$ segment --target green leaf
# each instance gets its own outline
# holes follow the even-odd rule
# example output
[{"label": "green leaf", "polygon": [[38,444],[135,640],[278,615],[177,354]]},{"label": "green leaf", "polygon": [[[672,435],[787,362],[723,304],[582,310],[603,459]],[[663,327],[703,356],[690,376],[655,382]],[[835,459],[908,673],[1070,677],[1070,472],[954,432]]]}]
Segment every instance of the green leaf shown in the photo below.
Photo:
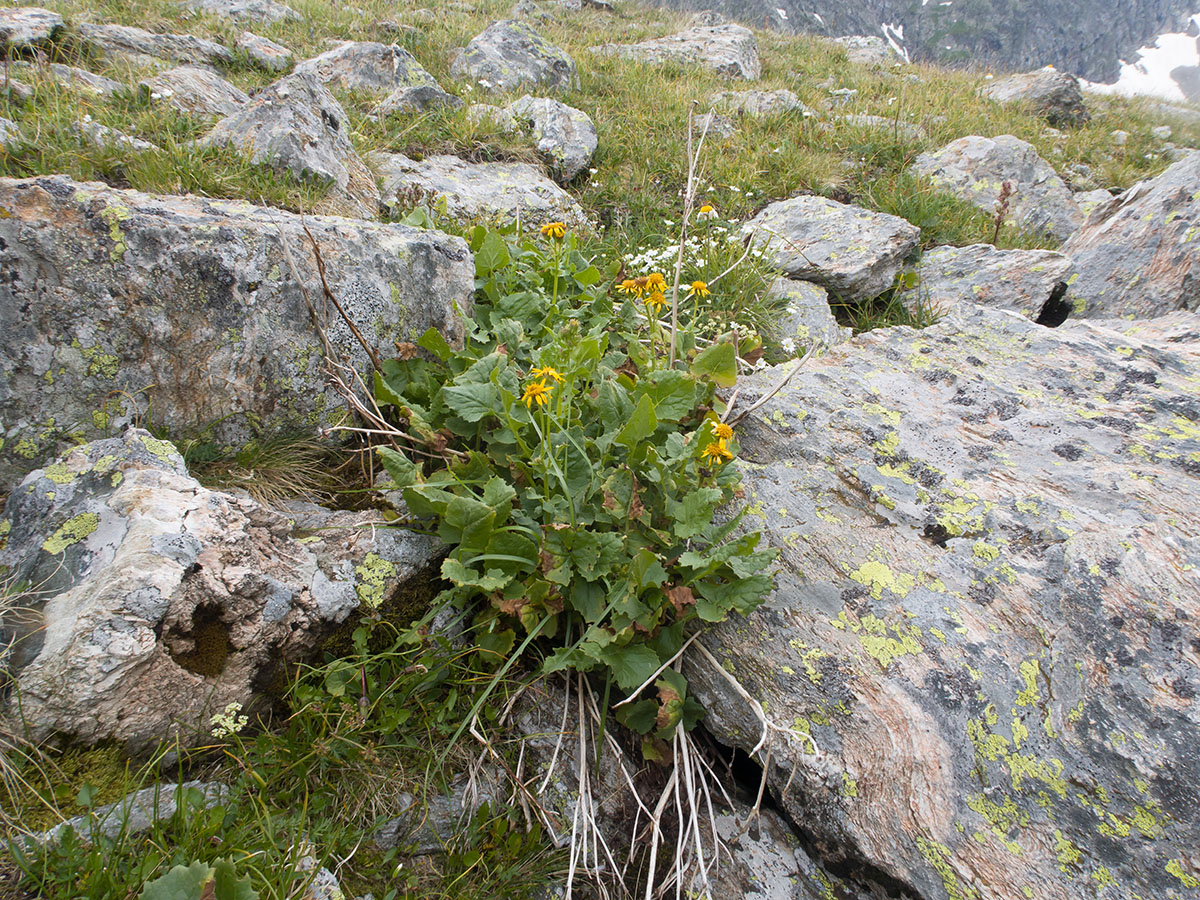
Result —
[{"label": "green leaf", "polygon": [[490,593],[501,589],[512,581],[512,577],[497,569],[489,569],[486,575],[482,575],[476,571],[464,566],[459,560],[449,557],[442,562],[441,573],[443,577],[460,587],[473,587],[485,593]]},{"label": "green leaf", "polygon": [[707,581],[695,582],[692,586],[698,597],[696,607],[697,613],[701,619],[711,622],[723,621],[729,611],[735,611],[744,615],[750,612],[761,603],[772,586],[771,578],[762,574],[748,578],[736,579],[724,584],[718,584]]},{"label": "green leaf", "polygon": [[249,876],[237,879],[233,862],[228,859],[216,859],[213,864],[215,872],[215,900],[257,900],[258,895],[251,885]]},{"label": "green leaf", "polygon": [[579,574],[588,581],[595,581],[610,573],[624,555],[624,535],[614,532],[576,531],[569,540],[571,560]]},{"label": "green leaf", "polygon": [[374,374],[374,396],[376,401],[381,404],[395,406],[399,408],[406,406],[405,400],[391,387],[377,370]]},{"label": "green leaf", "polygon": [[697,404],[697,384],[693,378],[677,370],[659,370],[647,374],[638,384],[637,392],[651,398],[659,421],[677,422],[692,412]]},{"label": "green leaf", "polygon": [[733,387],[737,379],[736,357],[733,345],[729,343],[720,343],[711,346],[697,356],[690,366],[690,371],[695,375],[709,378],[718,385],[722,387]]},{"label": "green leaf", "polygon": [[495,519],[495,510],[486,504],[470,498],[455,496],[447,505],[443,520],[439,529],[439,534],[446,543],[459,544],[462,549],[473,552],[484,552],[492,533]]},{"label": "green leaf", "polygon": [[603,659],[612,669],[615,680],[620,688],[627,691],[632,690],[648,679],[661,664],[659,657],[650,648],[640,644],[633,644],[623,647],[610,646],[605,649]]},{"label": "green leaf", "polygon": [[628,391],[614,380],[608,379],[601,383],[598,390],[597,405],[600,414],[601,422],[606,431],[615,433],[627,423],[633,410],[633,405],[629,397]]},{"label": "green leaf", "polygon": [[476,277],[487,279],[498,270],[508,266],[511,261],[511,256],[507,243],[501,235],[489,230],[475,254]]},{"label": "green leaf", "polygon": [[215,870],[204,862],[197,860],[186,866],[178,865],[169,870],[166,874],[145,885],[140,895],[140,900],[199,900],[206,885],[213,881]]},{"label": "green leaf", "polygon": [[654,730],[658,709],[658,704],[655,700],[647,699],[618,708],[617,717],[621,724],[640,734],[647,734]]},{"label": "green leaf", "polygon": [[587,268],[574,274],[574,280],[582,287],[586,288],[596,284],[602,280],[602,276],[599,270],[593,264]]},{"label": "green leaf", "polygon": [[628,421],[618,434],[615,440],[620,445],[632,448],[653,434],[657,428],[658,422],[652,400],[647,396],[643,396],[633,411]]},{"label": "green leaf", "polygon": [[713,514],[722,497],[722,491],[716,488],[698,488],[688,493],[680,502],[668,497],[666,502],[668,514],[671,519],[671,526],[676,538],[687,539],[700,533],[711,523]]},{"label": "green leaf", "polygon": [[668,576],[655,553],[647,549],[642,549],[634,557],[630,565],[630,580],[639,591],[648,586],[659,586],[668,580]]},{"label": "green leaf", "polygon": [[437,329],[430,327],[417,341],[418,346],[426,350],[444,362],[448,361],[452,357],[454,352],[441,333]]},{"label": "green leaf", "polygon": [[500,404],[498,391],[494,385],[487,383],[469,383],[446,386],[442,393],[444,403],[451,412],[470,423],[478,422],[486,416],[498,414],[502,408]]},{"label": "green leaf", "polygon": [[512,629],[505,629],[497,631],[483,633],[476,636],[475,643],[480,650],[486,653],[490,653],[502,658],[507,658],[515,643],[516,635]]},{"label": "green leaf", "polygon": [[382,463],[386,471],[396,484],[398,488],[406,488],[417,482],[419,475],[419,471],[415,464],[401,453],[386,447],[377,448]]}]

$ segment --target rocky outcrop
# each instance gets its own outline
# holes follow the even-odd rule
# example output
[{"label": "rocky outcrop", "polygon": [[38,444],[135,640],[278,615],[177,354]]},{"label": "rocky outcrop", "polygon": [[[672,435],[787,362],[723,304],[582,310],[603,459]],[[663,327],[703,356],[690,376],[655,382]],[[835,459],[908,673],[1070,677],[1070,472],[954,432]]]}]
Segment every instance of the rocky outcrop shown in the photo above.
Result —
[{"label": "rocky outcrop", "polygon": [[546,178],[535,166],[519,163],[470,163],[450,155],[432,156],[416,161],[399,154],[375,153],[369,158],[381,177],[383,202],[386,208],[396,208],[398,195],[416,191],[446,199],[448,214],[463,222],[479,219],[509,222],[518,219],[531,225],[560,220],[572,227],[589,227],[584,211],[571,195]]},{"label": "rocky outcrop", "polygon": [[261,23],[272,23],[287,20],[298,20],[302,17],[292,8],[275,0],[186,0],[186,5],[193,10],[240,21],[246,20]]},{"label": "rocky outcrop", "polygon": [[845,48],[849,61],[857,64],[878,67],[889,66],[906,61],[884,38],[876,35],[851,35],[835,38],[834,42]]},{"label": "rocky outcrop", "polygon": [[719,109],[744,115],[755,116],[777,115],[794,111],[806,117],[816,116],[815,111],[805,105],[793,92],[785,90],[773,91],[727,91],[714,94],[711,98],[711,103]]},{"label": "rocky outcrop", "polygon": [[157,60],[171,60],[186,64],[230,65],[233,61],[233,55],[229,49],[212,41],[190,35],[152,33],[137,27],[105,24],[80,23],[77,27],[80,38],[103,55],[119,58],[126,57],[141,58],[153,64]]},{"label": "rocky outcrop", "polygon": [[405,584],[410,590],[424,582],[439,552],[437,540],[383,525],[382,518],[367,527],[360,513],[328,513],[312,535],[299,535],[288,517],[241,498],[205,489],[189,476],[174,446],[137,429],[121,437],[86,444],[29,476],[13,491],[5,511],[0,565],[19,582],[33,586],[24,603],[6,612],[0,627],[7,652],[2,667],[13,680],[24,725],[37,740],[53,736],[89,743],[111,739],[140,755],[177,736],[187,743],[209,733],[212,717],[239,703],[239,714],[252,714],[270,683],[285,676],[282,666],[300,661],[359,606],[375,607]]},{"label": "rocky outcrop", "polygon": [[241,34],[236,43],[236,49],[246,54],[249,59],[260,68],[272,72],[286,72],[293,67],[294,57],[292,51],[283,46],[268,39],[247,31]]},{"label": "rocky outcrop", "polygon": [[503,20],[491,25],[469,42],[453,61],[451,71],[455,77],[467,79],[489,90],[510,91],[525,85],[538,86],[547,90],[567,90],[580,87],[575,61],[564,51],[551,44],[529,25],[521,21]]},{"label": "rocky outcrop", "polygon": [[78,92],[106,98],[130,89],[128,85],[80,68],[56,63],[45,63],[31,64],[19,62],[14,62],[9,64],[15,71],[31,77],[43,75],[62,85]]},{"label": "rocky outcrop", "polygon": [[394,90],[374,111],[377,116],[386,116],[395,113],[411,113],[446,107],[455,108],[463,106],[463,100],[445,91],[437,84],[421,84],[413,86],[400,87]]},{"label": "rocky outcrop", "polygon": [[310,74],[294,73],[261,92],[238,113],[221,121],[200,143],[205,146],[232,146],[247,154],[252,163],[268,165],[277,171],[290,173],[295,179],[329,187],[329,193],[316,212],[371,218],[378,212],[379,196],[374,177],[362,162],[349,138],[349,121],[341,106],[325,86]]},{"label": "rocky outcrop", "polygon": [[934,186],[989,213],[994,213],[1005,181],[1011,185],[1008,220],[1028,231],[1045,233],[1061,241],[1078,229],[1083,220],[1083,215],[1066,184],[1048,163],[1039,156],[1033,146],[1013,136],[1003,135],[995,138],[969,136],[954,141],[937,151],[918,156],[912,168],[916,173],[927,178]]},{"label": "rocky outcrop", "polygon": [[0,9],[0,46],[18,50],[48,44],[58,36],[64,27],[64,20],[58,13],[35,7],[19,7]]},{"label": "rocky outcrop", "polygon": [[917,247],[921,230],[899,217],[878,213],[816,196],[801,196],[771,204],[743,227],[743,232],[768,253],[774,265],[788,277],[817,283],[844,300],[866,299],[880,295],[892,285],[905,257]]},{"label": "rocky outcrop", "polygon": [[323,348],[307,302],[312,301],[333,349],[362,371],[369,365],[366,354],[336,311],[324,302],[308,229],[323,257],[328,285],[361,333],[385,348],[436,327],[452,342],[460,342],[473,291],[474,266],[464,241],[435,232],[328,217],[302,217],[240,202],[141,194],[55,177],[0,181],[0,320],[6,324],[0,332],[0,483],[10,483],[54,455],[62,445],[106,435],[133,419],[152,421],[175,435],[207,435],[220,446],[240,447],[256,434],[315,429],[340,417],[338,396],[326,388],[322,367]]},{"label": "rocky outcrop", "polygon": [[207,69],[193,66],[181,66],[161,73],[138,84],[153,102],[164,103],[186,114],[201,117],[231,116],[237,113],[250,99],[246,94]]},{"label": "rocky outcrop", "polygon": [[598,137],[594,123],[586,113],[551,98],[537,98],[527,95],[508,105],[508,110],[516,120],[527,124],[536,148],[545,161],[555,179],[563,183],[569,182],[587,169],[598,147]]},{"label": "rocky outcrop", "polygon": [[850,339],[851,329],[839,326],[830,308],[827,291],[816,284],[779,277],[769,289],[767,300],[780,302],[782,308],[768,335],[772,341],[779,344],[787,356],[801,356],[810,348],[819,352]]},{"label": "rocky outcrop", "polygon": [[895,118],[862,114],[852,114],[836,117],[842,122],[851,127],[867,131],[873,131],[885,134],[896,140],[912,143],[919,143],[928,139],[927,133],[921,126]]},{"label": "rocky outcrop", "polygon": [[1061,253],[1039,250],[999,250],[987,243],[965,247],[940,247],[925,253],[914,268],[920,278],[911,293],[937,310],[947,313],[965,304],[977,303],[992,308],[1014,311],[1043,324],[1058,325],[1067,317],[1071,309],[1062,298],[1075,267],[1071,258]]},{"label": "rocky outcrop", "polygon": [[[1073,900],[1107,884],[1118,897],[1183,898],[1194,893],[1200,829],[1200,705],[1200,543],[1200,414],[1194,380],[1200,358],[1200,317],[1188,313],[1117,328],[1073,322],[1053,331],[1006,312],[969,307],[922,332],[896,327],[866,334],[809,364],[739,427],[748,527],[761,530],[781,554],[776,593],[749,618],[735,618],[700,636],[717,665],[690,653],[684,672],[708,711],[706,726],[720,740],[749,751],[761,741],[762,722],[724,676],[732,675],[780,729],[770,736],[768,779],[777,800],[826,862],[842,871],[873,871],[890,880],[892,895],[938,900]],[[779,384],[780,373],[768,371],[739,383],[739,404],[749,406]]]},{"label": "rocky outcrop", "polygon": [[1200,153],[1193,152],[1156,178],[1140,183],[1093,212],[1082,230],[1061,248],[1076,261],[1080,277],[1070,286],[1069,299],[1079,316],[1091,317],[1143,317],[1163,315],[1175,310],[1200,308]]},{"label": "rocky outcrop", "polygon": [[739,25],[723,24],[709,27],[697,27],[663,37],[634,44],[609,44],[591,48],[593,52],[605,55],[614,55],[651,64],[657,64],[670,60],[706,66],[727,77],[756,80],[762,75],[756,42],[752,32]]},{"label": "rocky outcrop", "polygon": [[210,809],[232,793],[227,785],[216,782],[187,781],[180,783],[163,783],[131,792],[115,803],[103,805],[86,814],[73,817],[47,831],[31,836],[33,842],[44,844],[55,842],[69,829],[89,841],[101,834],[110,840],[142,834],[158,823],[171,819],[180,807],[181,800],[195,808]]},{"label": "rocky outcrop", "polygon": [[293,72],[298,75],[307,75],[334,90],[353,90],[377,93],[389,93],[398,89],[422,86],[438,87],[437,82],[410,53],[397,45],[386,45],[381,43],[345,41],[322,54],[297,64]]},{"label": "rocky outcrop", "polygon": [[1051,66],[1036,71],[1018,74],[994,81],[985,86],[980,92],[982,96],[1000,103],[1013,103],[1023,105],[1055,126],[1079,126],[1090,120],[1090,115],[1084,103],[1078,80],[1070,74],[1058,71]]},{"label": "rocky outcrop", "polygon": [[92,119],[90,115],[85,114],[83,118],[72,126],[73,131],[85,141],[95,147],[106,150],[114,149],[124,152],[140,153],[161,150],[158,146],[142,139],[125,134]]}]

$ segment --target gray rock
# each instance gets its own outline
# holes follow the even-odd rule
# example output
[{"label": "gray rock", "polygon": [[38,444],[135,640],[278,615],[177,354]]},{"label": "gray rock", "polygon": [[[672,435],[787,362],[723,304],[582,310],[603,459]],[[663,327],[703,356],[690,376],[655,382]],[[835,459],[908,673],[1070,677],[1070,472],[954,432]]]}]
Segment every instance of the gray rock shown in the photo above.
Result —
[{"label": "gray rock", "polygon": [[[364,522],[361,514],[328,513],[316,539],[300,540],[288,518],[247,498],[209,491],[190,478],[174,445],[132,428],[122,436],[82,445],[46,468],[32,473],[13,491],[4,513],[5,541],[0,560],[14,576],[38,588],[24,608],[0,622],[13,641],[5,669],[14,680],[24,724],[38,741],[53,735],[87,744],[112,739],[137,756],[177,736],[187,744],[210,733],[214,717],[239,703],[238,714],[250,715],[264,703],[260,691],[290,663],[302,663],[357,605],[374,606],[403,586],[411,591],[426,582],[440,550],[437,540],[384,526],[382,518]],[[359,601],[321,606],[320,597],[341,586]]]},{"label": "gray rock", "polygon": [[453,61],[451,71],[455,77],[468,79],[493,91],[509,91],[525,85],[537,86],[550,90],[578,89],[579,83],[575,62],[566,52],[551,44],[526,23],[512,20],[502,20],[491,25],[469,42],[467,46]]},{"label": "gray rock", "polygon": [[[783,730],[772,735],[767,776],[777,802],[816,847],[833,848],[847,870],[875,870],[925,900],[1077,898],[1098,881],[1117,886],[1114,897],[1185,897],[1200,836],[1198,661],[1192,643],[1200,640],[1200,480],[1195,375],[1200,352],[1200,316],[1176,313],[1170,326],[1122,333],[1083,322],[1047,330],[1011,313],[971,306],[927,330],[885,329],[843,345],[807,366],[738,428],[750,526],[782,551],[777,590],[759,610],[702,633],[717,666],[690,652],[684,659],[690,690],[709,710],[704,725],[719,741],[750,751],[763,735],[760,720],[717,668],[724,668]],[[780,372],[767,371],[739,382],[739,402],[748,406],[779,385]]]},{"label": "gray rock", "polygon": [[901,218],[871,211],[816,196],[802,196],[771,204],[744,226],[743,230],[757,246],[765,249],[776,267],[789,277],[817,283],[844,300],[864,299],[878,296],[891,287],[904,259],[918,245],[920,230]]},{"label": "gray rock", "polygon": [[722,115],[715,113],[705,113],[694,117],[692,125],[693,136],[698,139],[703,135],[707,135],[707,140],[725,140],[737,133],[738,129],[734,122]]},{"label": "gray rock", "polygon": [[178,809],[181,797],[189,808],[211,809],[229,795],[229,786],[219,783],[194,780],[181,783],[163,783],[131,792],[118,802],[98,807],[88,814],[73,817],[49,830],[29,837],[34,844],[45,845],[57,842],[68,828],[89,844],[99,835],[114,841],[122,834],[131,837],[146,832],[156,823],[172,818]]},{"label": "gray rock", "polygon": [[362,162],[349,139],[349,122],[343,109],[326,87],[312,75],[297,72],[275,83],[260,93],[238,113],[223,120],[200,142],[202,146],[232,146],[247,154],[253,163],[269,165],[277,171],[286,171],[299,180],[330,186],[330,192],[316,212],[371,218],[378,213],[379,196],[374,177]]},{"label": "gray rock", "polygon": [[158,74],[139,83],[139,87],[153,102],[164,103],[186,114],[201,117],[231,116],[237,113],[250,99],[246,94],[208,69],[192,66],[181,66]]},{"label": "gray rock", "polygon": [[418,112],[447,107],[456,108],[463,106],[463,100],[446,92],[438,85],[423,84],[415,86],[397,88],[376,108],[375,115],[384,116],[396,113],[405,113]]},{"label": "gray rock", "polygon": [[1113,145],[1117,147],[1124,147],[1127,143],[1130,136],[1129,132],[1122,130],[1113,130],[1110,135]]},{"label": "gray rock", "polygon": [[0,117],[0,146],[6,150],[11,151],[25,142],[19,125],[11,120],[6,118]]},{"label": "gray rock", "polygon": [[1084,103],[1078,79],[1069,74],[1047,67],[1036,71],[1018,74],[993,81],[982,88],[980,92],[983,97],[1002,103],[1018,103],[1028,106],[1052,125],[1082,125],[1090,120],[1090,115]]},{"label": "gray rock", "polygon": [[836,107],[848,105],[858,94],[858,89],[841,88],[836,89],[830,89],[828,92],[830,96],[832,106]]},{"label": "gray rock", "polygon": [[253,63],[262,69],[272,72],[286,72],[292,68],[294,61],[294,55],[291,50],[275,42],[247,31],[240,35],[236,44],[236,49],[245,53]]},{"label": "gray rock", "polygon": [[332,89],[355,90],[377,93],[390,93],[396,89],[423,86],[438,87],[437,82],[410,53],[395,44],[387,45],[379,43],[346,41],[318,56],[295,65],[294,74],[311,76]]},{"label": "gray rock", "polygon": [[919,143],[929,139],[926,131],[918,125],[896,119],[879,116],[861,114],[841,115],[840,120],[850,126],[864,130],[886,133],[911,143]]},{"label": "gray rock", "polygon": [[381,178],[384,207],[394,207],[399,192],[416,190],[446,198],[448,214],[464,222],[479,219],[510,221],[517,219],[534,226],[553,221],[562,221],[572,227],[590,228],[583,210],[571,195],[549,180],[534,166],[518,163],[470,163],[453,156],[434,155],[418,162],[398,154],[374,153],[369,159]]},{"label": "gray rock", "polygon": [[793,92],[785,90],[773,91],[727,91],[714,94],[711,98],[711,103],[719,109],[744,115],[757,116],[777,115],[794,111],[806,117],[816,116],[816,112],[802,103]]},{"label": "gray rock", "polygon": [[398,847],[411,848],[415,856],[443,852],[463,830],[470,817],[486,802],[493,806],[502,798],[495,772],[482,768],[475,779],[459,778],[452,784],[449,794],[433,793],[421,799],[407,793],[400,795],[399,814],[386,822],[376,837],[377,847],[385,850]]},{"label": "gray rock", "polygon": [[[305,224],[320,248],[330,288],[361,332],[386,348],[436,326],[452,344],[461,341],[473,291],[474,267],[465,242],[437,232],[327,217],[305,217],[239,202],[151,195],[74,182],[60,175],[22,180],[0,179],[0,247],[0,320],[6,324],[0,332],[0,483],[10,483],[72,443],[104,435],[134,419],[152,421],[174,435],[207,434],[220,446],[240,447],[257,434],[316,430],[342,416],[338,396],[326,388],[320,343],[304,293],[323,309],[315,260]],[[370,364],[364,351],[335,311],[320,313],[333,348],[362,372]]]},{"label": "gray rock", "polygon": [[890,43],[882,37],[874,35],[853,35],[833,38],[833,42],[845,47],[849,61],[853,63],[877,67],[889,66],[907,61],[897,53]]},{"label": "gray rock", "polygon": [[186,64],[199,64],[228,65],[233,62],[233,55],[225,46],[192,35],[156,34],[131,26],[81,23],[77,27],[80,38],[106,55],[119,57],[128,56],[173,60]]},{"label": "gray rock", "polygon": [[1152,317],[1183,309],[1200,308],[1200,181],[1200,153],[1193,152],[1154,179],[1139,183],[1092,213],[1084,227],[1061,248],[1076,261],[1080,277],[1071,285],[1069,296],[1078,314],[1088,317]]},{"label": "gray rock", "polygon": [[302,17],[294,9],[276,0],[185,0],[185,6],[194,10],[240,21],[246,20],[261,23],[271,23],[289,20],[299,21]]},{"label": "gray rock", "polygon": [[1008,220],[1029,231],[1046,233],[1059,240],[1064,240],[1082,225],[1083,215],[1068,187],[1049,164],[1039,156],[1033,146],[1013,136],[1003,135],[995,138],[972,136],[961,138],[936,151],[919,155],[912,166],[916,173],[929,179],[933,185],[989,213],[993,213],[1004,182],[1010,181],[1013,191],[1009,204]]},{"label": "gray rock", "polygon": [[0,45],[6,48],[21,49],[47,44],[55,39],[64,28],[64,20],[60,14],[42,8],[30,7],[0,8]]},{"label": "gray rock", "polygon": [[[912,290],[919,292],[920,298],[944,314],[963,304],[976,303],[998,309],[1012,310],[1036,321],[1045,313],[1048,320],[1054,319],[1055,306],[1059,303],[1074,269],[1073,261],[1063,254],[1044,250],[999,250],[988,243],[964,247],[939,247],[924,254],[914,268],[919,275],[919,284]],[[1063,318],[1069,309],[1062,309]]]},{"label": "gray rock", "polygon": [[1170,126],[1163,125],[1154,127],[1151,130],[1151,134],[1157,139],[1163,141],[1169,141],[1171,138],[1173,133]]},{"label": "gray rock", "polygon": [[851,329],[839,326],[831,311],[826,290],[816,284],[779,277],[768,291],[768,299],[786,298],[786,305],[776,326],[771,330],[769,337],[779,343],[788,356],[802,356],[809,347],[819,351],[830,348],[849,339],[851,335]]},{"label": "gray rock", "polygon": [[1106,205],[1113,200],[1113,194],[1106,190],[1097,190],[1077,192],[1074,198],[1086,220],[1097,209]]},{"label": "gray rock", "polygon": [[656,64],[670,60],[706,66],[728,77],[756,80],[762,75],[756,40],[750,30],[738,25],[724,24],[710,27],[696,27],[671,35],[634,44],[607,44],[591,48],[592,52],[608,55],[615,55],[647,63]]},{"label": "gray rock", "polygon": [[81,120],[73,125],[73,129],[87,142],[100,149],[110,149],[137,153],[161,150],[158,146],[142,139],[127,135],[92,119],[90,115],[85,115]]},{"label": "gray rock", "polygon": [[537,98],[527,95],[508,105],[508,110],[518,122],[527,123],[537,150],[546,162],[556,180],[564,183],[570,181],[587,169],[598,147],[598,136],[593,122],[586,113],[550,98]]},{"label": "gray rock", "polygon": [[16,106],[26,106],[33,100],[34,94],[32,87],[10,75],[0,86],[0,90],[10,103]]},{"label": "gray rock", "polygon": [[30,64],[14,60],[10,65],[14,70],[31,75],[42,75],[70,89],[84,93],[107,98],[128,90],[128,85],[80,68],[56,63],[44,63]]},{"label": "gray rock", "polygon": [[[305,855],[296,862],[296,871],[303,873],[313,873],[304,895],[300,900],[344,900],[346,895],[341,888],[337,876],[327,868],[319,865],[319,860],[311,853]],[[369,893],[364,899],[371,896]]]},{"label": "gray rock", "polygon": [[475,124],[493,126],[503,133],[514,133],[520,130],[520,125],[509,109],[487,104],[473,104],[467,110],[466,114],[468,119]]}]

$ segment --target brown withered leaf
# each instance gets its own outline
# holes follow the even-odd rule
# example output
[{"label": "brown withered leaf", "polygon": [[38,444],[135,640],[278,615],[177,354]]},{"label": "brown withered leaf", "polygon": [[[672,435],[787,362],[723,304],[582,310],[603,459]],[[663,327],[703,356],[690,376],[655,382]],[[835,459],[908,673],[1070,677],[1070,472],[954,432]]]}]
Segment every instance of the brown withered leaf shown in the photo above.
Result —
[{"label": "brown withered leaf", "polygon": [[764,354],[764,349],[761,346],[750,351],[743,357],[749,365],[754,365]]},{"label": "brown withered leaf", "polygon": [[697,602],[693,591],[687,586],[680,585],[669,588],[666,593],[675,609],[677,615],[682,615],[688,607],[693,605]]},{"label": "brown withered leaf", "polygon": [[409,342],[405,342],[395,341],[395,345],[398,355],[401,360],[410,360],[416,357],[419,352],[419,348],[415,343]]},{"label": "brown withered leaf", "polygon": [[529,601],[527,597],[523,596],[511,599],[501,599],[493,602],[496,608],[501,612],[514,617],[519,617],[521,612]]},{"label": "brown withered leaf", "polygon": [[627,358],[625,362],[614,370],[618,374],[624,373],[636,381],[640,374],[638,366],[631,358]]},{"label": "brown withered leaf", "polygon": [[616,508],[617,504],[617,500],[614,494],[610,491],[604,491],[602,504],[603,508],[610,511]]},{"label": "brown withered leaf", "polygon": [[543,573],[547,573],[553,570],[557,564],[557,558],[553,555],[543,549],[540,553],[540,569]]},{"label": "brown withered leaf", "polygon": [[499,354],[507,356],[508,352],[507,343],[502,343],[496,347],[495,352]]}]

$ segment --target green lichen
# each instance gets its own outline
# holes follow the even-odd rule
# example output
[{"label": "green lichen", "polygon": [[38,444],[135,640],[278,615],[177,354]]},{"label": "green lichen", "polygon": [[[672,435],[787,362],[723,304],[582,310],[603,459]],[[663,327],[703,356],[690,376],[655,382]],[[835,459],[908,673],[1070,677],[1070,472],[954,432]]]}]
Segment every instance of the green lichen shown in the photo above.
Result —
[{"label": "green lichen", "polygon": [[1070,867],[1078,866],[1082,858],[1082,852],[1070,840],[1066,838],[1060,830],[1055,830],[1054,834],[1055,844],[1054,848],[1056,857],[1059,863],[1060,871],[1070,874]]},{"label": "green lichen", "polygon": [[1000,554],[1000,549],[981,540],[974,543],[973,550],[974,556],[979,559],[985,562],[992,562],[999,558]]},{"label": "green lichen", "polygon": [[92,534],[99,527],[99,515],[89,512],[80,514],[63,523],[42,545],[42,549],[51,554],[58,554]]},{"label": "green lichen", "polygon": [[32,459],[38,454],[38,446],[32,437],[27,436],[20,439],[12,449],[13,453],[25,459]]},{"label": "green lichen", "polygon": [[920,851],[928,863],[942,879],[945,891],[950,900],[978,900],[979,892],[972,887],[961,883],[950,862],[953,856],[948,848],[940,843],[918,836],[916,842]]},{"label": "green lichen", "polygon": [[915,578],[911,575],[903,573],[899,575],[894,574],[888,566],[881,562],[873,560],[869,560],[861,565],[858,569],[850,573],[849,577],[871,588],[872,597],[877,600],[882,599],[882,594],[885,589],[900,597],[906,597],[915,584]]},{"label": "green lichen", "polygon": [[1177,859],[1173,859],[1166,864],[1165,871],[1179,880],[1185,888],[1194,889],[1200,886],[1200,880],[1193,876],[1183,870],[1181,862]]},{"label": "green lichen", "polygon": [[109,227],[109,236],[113,244],[110,253],[110,259],[113,264],[119,262],[128,248],[124,235],[121,229],[121,223],[129,219],[131,215],[130,211],[126,208],[117,204],[110,203],[100,214]]},{"label": "green lichen", "polygon": [[177,451],[173,444],[168,441],[147,437],[142,437],[142,442],[147,451],[164,462],[169,463]]},{"label": "green lichen", "polygon": [[361,605],[370,609],[378,609],[386,599],[384,594],[388,580],[395,575],[396,566],[373,552],[369,552],[361,564],[355,567],[355,573],[360,580],[355,589]]},{"label": "green lichen", "polygon": [[842,771],[843,785],[843,791],[844,795],[854,798],[858,796],[858,785],[856,780],[851,777],[848,773]]},{"label": "green lichen", "polygon": [[1040,664],[1038,660],[1034,659],[1022,663],[1019,667],[1019,671],[1026,687],[1018,693],[1017,702],[1018,706],[1034,706],[1040,701],[1040,693],[1037,681],[1040,675]]},{"label": "green lichen", "polygon": [[76,473],[71,471],[66,465],[59,463],[55,463],[45,468],[43,474],[47,478],[56,484],[63,485],[74,481],[77,476]]}]

